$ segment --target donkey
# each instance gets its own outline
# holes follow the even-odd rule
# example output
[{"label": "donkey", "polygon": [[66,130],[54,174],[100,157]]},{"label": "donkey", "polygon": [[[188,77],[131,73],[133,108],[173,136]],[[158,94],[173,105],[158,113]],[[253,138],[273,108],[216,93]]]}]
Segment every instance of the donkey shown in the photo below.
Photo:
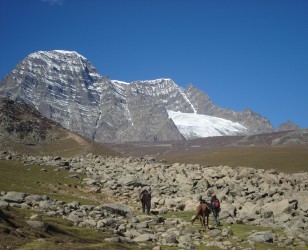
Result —
[{"label": "donkey", "polygon": [[[201,225],[201,227],[205,229],[209,229],[209,216],[211,212],[210,208],[204,203],[202,203],[197,206],[197,212],[193,219],[191,221],[192,225],[196,219],[199,218]],[[207,224],[205,224],[205,216],[207,220]]]}]

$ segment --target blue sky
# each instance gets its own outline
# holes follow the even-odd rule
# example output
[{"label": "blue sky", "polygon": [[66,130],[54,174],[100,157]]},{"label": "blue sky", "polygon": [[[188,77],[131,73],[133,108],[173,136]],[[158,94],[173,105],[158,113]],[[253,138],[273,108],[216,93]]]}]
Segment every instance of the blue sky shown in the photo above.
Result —
[{"label": "blue sky", "polygon": [[208,94],[216,105],[238,111],[249,108],[269,119],[275,127],[289,119],[303,128],[308,128],[308,1],[304,0],[92,0],[0,0],[0,29],[1,33],[0,60],[0,75],[1,79],[15,67],[17,63],[29,54],[36,51],[59,49],[76,51],[89,59],[101,75],[107,75],[112,79],[125,81],[144,80],[162,78],[171,78],[180,86],[185,88],[190,82],[196,87]]}]

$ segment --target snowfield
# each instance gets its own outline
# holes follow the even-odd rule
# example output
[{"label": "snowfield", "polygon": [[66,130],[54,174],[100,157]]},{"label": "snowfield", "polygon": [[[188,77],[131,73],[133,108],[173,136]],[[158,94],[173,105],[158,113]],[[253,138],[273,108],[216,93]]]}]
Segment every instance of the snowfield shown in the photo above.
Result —
[{"label": "snowfield", "polygon": [[186,113],[178,112],[167,110],[169,116],[186,139],[191,139],[195,138],[216,136],[231,135],[235,135],[242,134],[248,129],[236,122],[232,122],[232,121],[216,117],[205,115],[198,114],[194,113]]}]

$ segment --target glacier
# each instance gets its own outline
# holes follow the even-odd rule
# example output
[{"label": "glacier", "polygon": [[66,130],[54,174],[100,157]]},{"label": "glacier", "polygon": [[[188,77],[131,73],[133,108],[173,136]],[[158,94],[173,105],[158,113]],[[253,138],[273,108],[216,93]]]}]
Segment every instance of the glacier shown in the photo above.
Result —
[{"label": "glacier", "polygon": [[237,122],[233,122],[229,120],[212,116],[205,115],[193,113],[185,113],[177,111],[167,110],[169,118],[172,119],[174,123],[178,129],[186,139],[191,139],[195,138],[216,136],[231,135],[236,135],[243,134],[247,132],[247,128]]}]

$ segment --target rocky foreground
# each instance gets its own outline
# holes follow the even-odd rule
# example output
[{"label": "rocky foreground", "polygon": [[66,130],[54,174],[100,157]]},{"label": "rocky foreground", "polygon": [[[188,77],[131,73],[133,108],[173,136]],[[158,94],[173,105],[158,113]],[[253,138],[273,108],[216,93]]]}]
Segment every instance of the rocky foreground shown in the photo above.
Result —
[{"label": "rocky foreground", "polygon": [[[89,155],[70,158],[52,157],[36,157],[16,154],[12,152],[0,152],[0,159],[21,161],[25,164],[48,165],[55,166],[55,171],[66,168],[70,173],[70,177],[75,178],[79,172],[88,176],[82,180],[82,184],[88,187],[89,192],[96,193],[104,193],[117,199],[118,203],[102,204],[98,206],[90,205],[81,205],[77,202],[65,203],[61,201],[52,200],[46,196],[14,192],[1,192],[0,201],[0,207],[13,206],[26,208],[52,216],[58,216],[71,221],[77,226],[95,228],[99,230],[113,230],[115,236],[105,240],[109,241],[142,244],[151,244],[157,249],[162,245],[176,246],[183,249],[194,249],[199,245],[224,249],[253,249],[257,243],[267,243],[290,248],[304,247],[308,245],[308,173],[286,174],[273,170],[269,171],[248,168],[221,166],[215,167],[187,164],[167,164],[163,162],[156,162],[152,157],[130,158]],[[222,209],[220,215],[222,227],[213,227],[206,232],[201,232],[192,228],[190,223],[180,218],[173,217],[169,218],[163,215],[171,211],[190,211],[195,210],[200,194],[207,200],[212,192],[216,193],[221,202]],[[272,230],[260,231],[253,231],[244,239],[232,235],[231,224],[245,224],[275,228],[283,230],[283,235],[276,235]],[[140,206],[138,198],[140,189],[146,186],[150,186],[152,191],[152,215],[140,215]],[[48,230],[48,226],[37,219],[35,215],[27,223],[32,227],[36,227],[41,230]]]}]

